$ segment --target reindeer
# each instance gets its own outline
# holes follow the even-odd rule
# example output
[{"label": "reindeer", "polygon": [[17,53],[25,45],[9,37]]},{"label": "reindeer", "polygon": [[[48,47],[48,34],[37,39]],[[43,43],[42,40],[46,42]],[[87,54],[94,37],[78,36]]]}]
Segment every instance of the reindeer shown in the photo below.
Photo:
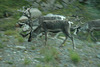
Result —
[{"label": "reindeer", "polygon": [[[58,31],[59,32],[59,30],[56,29],[60,29],[65,34],[66,38],[62,44],[64,44],[67,39],[67,36],[72,40],[72,43],[73,43],[73,48],[74,48],[74,42],[73,42],[73,37],[71,36],[71,34],[70,34],[70,27],[71,27],[71,24],[70,24],[71,22],[69,22],[64,20],[65,19],[65,17],[59,15],[56,15],[55,17],[51,16],[49,17],[49,16],[41,16],[38,18],[39,19],[39,26],[34,30],[32,29],[31,13],[29,12],[28,16],[27,14],[24,14],[24,16],[25,16],[30,19],[28,19],[29,22],[27,23],[26,21],[25,24],[28,24],[31,27],[31,30],[30,33],[27,34],[23,36],[27,36],[27,35],[30,34],[28,41],[31,41],[32,38],[32,35],[33,35],[33,37],[36,37],[37,35],[38,34],[44,31],[45,32],[45,45],[46,45],[46,41],[47,41],[47,31],[49,29],[48,26],[51,27],[50,29],[52,30],[50,32],[55,32],[55,31]],[[50,20],[50,21],[46,21],[47,24],[46,24],[47,26],[45,27],[45,24],[44,23],[45,23],[45,20]],[[49,24],[52,24],[49,26]],[[52,31],[54,29],[55,31]],[[60,24],[62,25],[60,26]],[[64,26],[65,24],[66,26]],[[59,19],[61,19],[59,20]],[[55,24],[53,25],[53,24]],[[52,28],[52,27],[54,27]],[[47,29],[45,30],[45,29]],[[61,46],[63,46],[61,45]],[[29,11],[29,10],[28,11]],[[30,16],[29,16],[30,15]],[[55,21],[56,20],[56,21]],[[63,26],[64,26],[64,27]]]},{"label": "reindeer", "polygon": [[81,21],[83,18],[82,16],[72,15],[73,16],[70,16],[75,18],[74,22],[79,22],[75,24],[77,25],[71,27],[71,31],[74,31],[74,35],[78,35],[77,34],[79,31],[80,26],[84,23]]},{"label": "reindeer", "polygon": [[73,37],[71,35],[70,30],[71,26],[70,28],[71,24],[71,23],[66,20],[46,20],[42,22],[41,22],[39,26],[33,31],[30,33],[30,36],[28,40],[29,42],[33,39],[31,38],[35,38],[38,34],[39,35],[43,30],[45,34],[45,44],[46,46],[47,38],[47,32],[54,31],[58,31],[56,30],[62,31],[65,35],[66,37],[62,44],[61,43],[60,47],[63,46],[63,45],[67,39],[68,36],[72,41],[73,45],[73,50],[74,48],[74,44]]},{"label": "reindeer", "polygon": [[[40,23],[43,22],[44,20],[59,20],[60,19],[60,20],[63,20],[67,18],[61,15],[53,15],[53,14],[48,14],[44,16],[41,16],[35,19],[33,22],[31,18],[31,12],[30,11],[31,8],[29,8],[23,12],[23,17],[22,17],[19,19],[21,22],[18,22],[18,24],[21,27],[21,26],[25,26],[27,24],[28,25],[31,27],[32,30],[33,28],[35,29],[36,27],[39,26]],[[26,37],[29,33],[26,34],[23,34],[24,31],[21,32],[21,34],[23,37]],[[24,18],[24,19],[23,19]],[[25,19],[26,19],[26,20]],[[25,21],[24,21],[25,20]],[[58,31],[57,32],[58,32]]]},{"label": "reindeer", "polygon": [[98,40],[93,36],[93,31],[100,31],[100,19],[96,19],[98,20],[93,20],[88,22],[84,24],[82,25],[84,26],[80,26],[79,25],[78,30],[80,33],[81,31],[85,33],[86,32],[88,32],[94,40]]},{"label": "reindeer", "polygon": [[[27,25],[29,25],[31,28],[30,30],[33,30],[36,29],[37,26],[39,26],[39,24],[41,24],[43,21],[45,21],[45,20],[59,20],[60,19],[61,20],[61,17],[50,17],[50,16],[41,16],[33,21],[30,21],[30,18],[29,19],[21,23],[21,22],[18,23],[20,26],[24,26],[23,28],[23,31],[20,33],[23,37],[26,37],[29,33],[26,34],[23,34],[24,31],[26,32],[25,29],[27,30],[26,28],[29,27]],[[56,31],[56,32],[59,32],[59,31]],[[36,22],[37,20],[38,22]],[[25,28],[25,26],[27,27]],[[26,24],[28,24],[26,25]],[[53,32],[53,31],[52,32]],[[55,33],[55,32],[54,32]]]}]

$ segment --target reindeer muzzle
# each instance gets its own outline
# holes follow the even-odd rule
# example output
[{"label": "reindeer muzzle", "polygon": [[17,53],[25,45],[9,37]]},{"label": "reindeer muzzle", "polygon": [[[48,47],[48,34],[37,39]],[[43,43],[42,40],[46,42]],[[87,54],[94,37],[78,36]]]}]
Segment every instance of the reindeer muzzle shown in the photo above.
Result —
[{"label": "reindeer muzzle", "polygon": [[17,22],[15,26],[16,27],[20,27],[20,26]]},{"label": "reindeer muzzle", "polygon": [[25,23],[18,22],[17,24],[16,22],[16,27],[20,27],[21,28]]}]

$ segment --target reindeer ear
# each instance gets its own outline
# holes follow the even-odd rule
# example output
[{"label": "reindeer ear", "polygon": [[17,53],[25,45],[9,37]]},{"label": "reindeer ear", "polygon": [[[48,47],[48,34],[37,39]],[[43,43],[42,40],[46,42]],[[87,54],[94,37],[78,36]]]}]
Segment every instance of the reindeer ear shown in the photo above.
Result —
[{"label": "reindeer ear", "polygon": [[31,39],[28,39],[28,42],[31,42]]},{"label": "reindeer ear", "polygon": [[73,24],[73,22],[69,21],[68,22],[69,24]]}]

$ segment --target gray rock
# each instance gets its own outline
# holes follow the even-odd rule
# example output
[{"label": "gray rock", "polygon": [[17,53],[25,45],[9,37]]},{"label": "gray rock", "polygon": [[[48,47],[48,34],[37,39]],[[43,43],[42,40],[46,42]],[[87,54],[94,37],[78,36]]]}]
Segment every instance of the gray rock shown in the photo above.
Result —
[{"label": "gray rock", "polygon": [[70,1],[68,0],[61,0],[65,3],[68,3]]},{"label": "gray rock", "polygon": [[36,0],[25,0],[29,2],[35,1]]},{"label": "gray rock", "polygon": [[44,2],[42,2],[41,5],[42,7],[46,7],[48,5]]},{"label": "gray rock", "polygon": [[100,42],[96,42],[96,44],[100,45]]},{"label": "gray rock", "polygon": [[56,0],[47,0],[47,3],[50,4],[54,4]]},{"label": "gray rock", "polygon": [[38,6],[40,5],[36,2],[35,2],[31,5],[34,6],[36,8],[40,7]]},{"label": "gray rock", "polygon": [[47,11],[51,9],[51,5],[44,2],[41,4],[41,7],[43,11]]},{"label": "gray rock", "polygon": [[[42,12],[37,8],[31,8],[30,10],[31,16],[32,18],[36,18],[42,15]],[[28,8],[29,9],[28,7],[27,10],[24,12],[29,16]],[[28,18],[23,17],[26,19]]]},{"label": "gray rock", "polygon": [[19,49],[26,49],[26,47],[24,46],[17,46],[14,48]]},{"label": "gray rock", "polygon": [[97,57],[98,58],[100,59],[100,54],[98,54]]},{"label": "gray rock", "polygon": [[42,12],[37,8],[31,8],[30,13],[31,11],[31,16],[35,18],[36,18],[42,15]]},{"label": "gray rock", "polygon": [[29,19],[25,16],[21,16],[19,19],[19,21],[24,21]]},{"label": "gray rock", "polygon": [[83,0],[79,0],[79,2],[83,2]]},{"label": "gray rock", "polygon": [[59,9],[63,8],[64,7],[60,4],[55,4],[55,7]]},{"label": "gray rock", "polygon": [[36,0],[37,3],[41,2],[41,0]]},{"label": "gray rock", "polygon": [[67,8],[67,4],[63,2],[62,3],[63,7],[66,8]]}]

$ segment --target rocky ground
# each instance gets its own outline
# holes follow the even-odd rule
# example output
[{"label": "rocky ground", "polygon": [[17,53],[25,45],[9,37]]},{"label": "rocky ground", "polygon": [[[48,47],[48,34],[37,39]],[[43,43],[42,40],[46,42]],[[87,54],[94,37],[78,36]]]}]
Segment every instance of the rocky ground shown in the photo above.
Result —
[{"label": "rocky ground", "polygon": [[[0,67],[100,67],[100,45],[99,41],[96,45],[96,43],[90,43],[86,41],[82,41],[74,37],[75,41],[75,44],[76,48],[74,51],[72,48],[72,43],[70,39],[68,38],[67,42],[66,43],[65,45],[64,43],[64,47],[59,47],[59,46],[62,42],[64,37],[62,37],[58,39],[59,38],[48,37],[48,44],[46,47],[44,44],[44,36],[41,38],[34,38],[32,42],[27,42],[27,38],[24,38],[23,41],[17,39],[16,36],[9,35],[5,35],[4,32],[0,31]],[[73,54],[73,55],[71,54],[72,52]]]}]

